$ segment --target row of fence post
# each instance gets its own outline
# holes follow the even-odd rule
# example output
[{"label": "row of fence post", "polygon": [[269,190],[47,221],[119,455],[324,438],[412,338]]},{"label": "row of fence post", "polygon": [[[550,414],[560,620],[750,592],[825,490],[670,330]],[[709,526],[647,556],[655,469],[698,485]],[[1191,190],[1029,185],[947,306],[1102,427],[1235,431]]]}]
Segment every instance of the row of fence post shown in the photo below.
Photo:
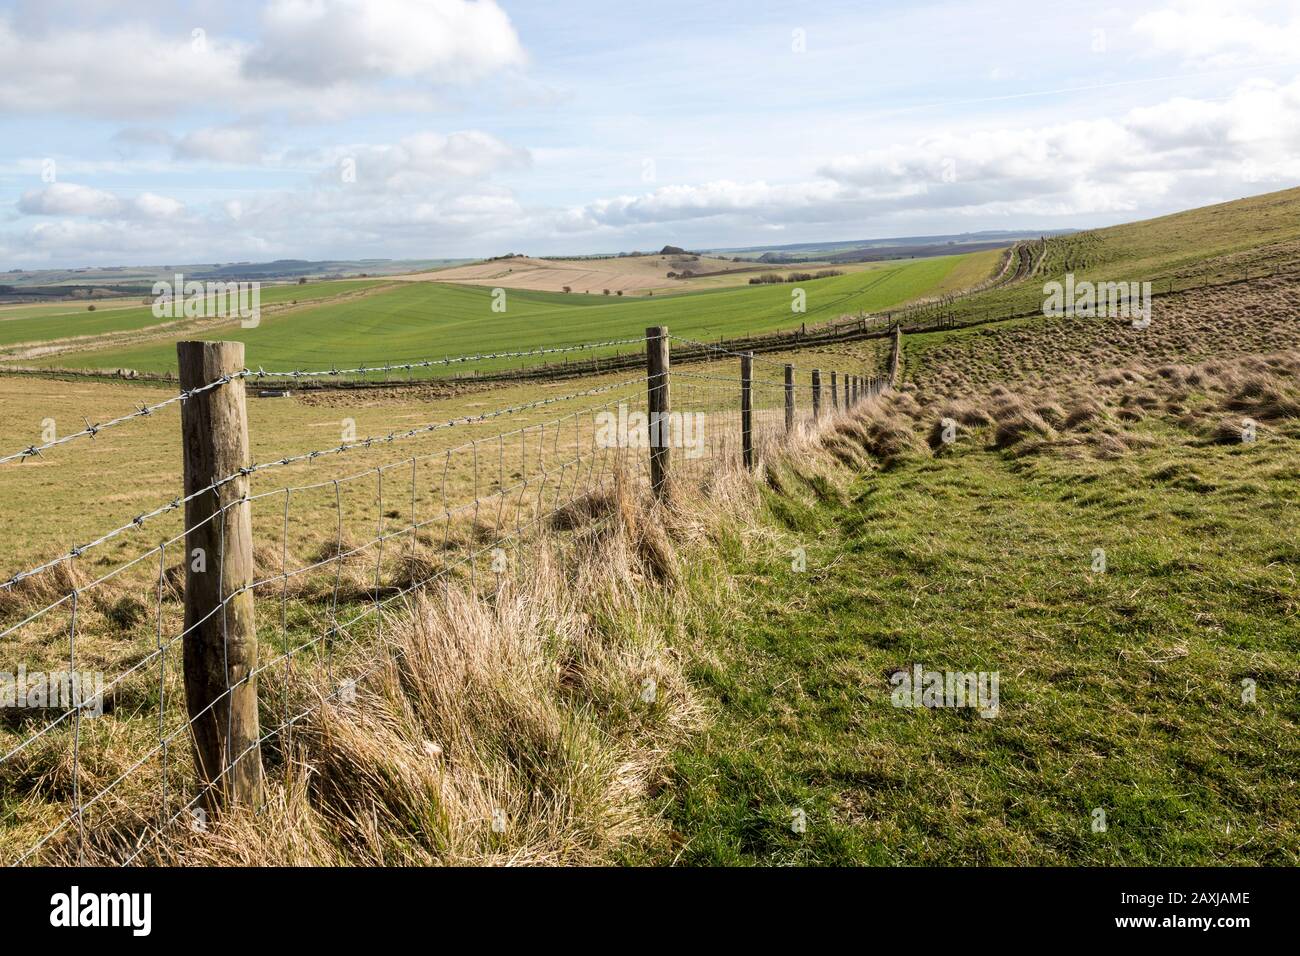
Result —
[{"label": "row of fence post", "polygon": [[[657,326],[646,329],[647,383],[651,485],[656,496],[663,497],[669,479],[671,438],[669,431],[671,364],[670,338],[667,327]],[[830,408],[848,410],[861,401],[879,394],[889,383],[889,376],[863,376],[846,374],[841,379],[837,371],[831,370],[829,380]],[[753,415],[753,352],[740,353],[740,398],[742,457],[745,468],[752,470],[755,465]],[[793,432],[796,420],[796,378],[794,364],[786,363],[783,370],[785,432]],[[811,395],[813,419],[820,420],[825,405],[822,371],[814,368],[811,372]]]},{"label": "row of fence post", "polygon": [[[244,378],[244,345],[239,342],[180,342],[177,346],[180,386],[190,394],[181,406],[186,535],[186,566],[183,668],[196,771],[207,808],[214,812],[231,805],[254,806],[260,802],[262,783],[257,675],[258,648],[253,591],[254,568],[249,487],[249,439]],[[660,326],[646,329],[646,358],[651,488],[657,497],[665,496],[671,473],[671,355],[668,328]],[[740,402],[743,463],[748,470],[755,468],[753,352],[740,354]],[[882,389],[886,379],[829,373],[830,408],[845,411]],[[784,364],[784,404],[786,433],[794,431],[796,418],[795,366]],[[810,374],[813,419],[820,419],[825,406],[821,369]],[[221,388],[200,388],[220,380]]]}]

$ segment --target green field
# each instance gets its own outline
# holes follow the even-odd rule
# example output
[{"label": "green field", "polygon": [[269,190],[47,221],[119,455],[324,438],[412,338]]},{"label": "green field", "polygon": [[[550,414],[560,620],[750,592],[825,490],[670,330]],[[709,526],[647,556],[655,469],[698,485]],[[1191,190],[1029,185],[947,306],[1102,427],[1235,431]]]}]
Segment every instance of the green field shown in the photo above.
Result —
[{"label": "green field", "polygon": [[[124,308],[121,300],[110,300],[104,303],[95,303],[96,309],[92,312],[87,307],[90,303],[43,303],[0,310],[0,346],[10,346],[22,343],[44,342],[75,337],[94,336],[115,332],[142,330],[169,320],[155,317],[150,307],[138,303]],[[345,280],[297,285],[264,286],[260,292],[262,305],[276,305],[294,302],[305,302],[369,288],[381,284],[382,280]]]},{"label": "green field", "polygon": [[[886,309],[930,293],[964,265],[965,255],[902,262],[888,267],[791,285],[756,286],[647,298],[625,298],[507,290],[505,312],[494,312],[491,288],[416,282],[355,299],[264,318],[259,328],[244,330],[234,323],[205,330],[203,338],[246,342],[248,365],[280,370],[340,367],[413,361],[484,351],[511,350],[640,336],[648,326],[667,325],[673,333],[686,337],[713,338],[786,329],[829,321],[847,313]],[[129,368],[152,373],[175,370],[175,334],[126,347],[52,356],[40,361],[47,366],[94,369]],[[806,291],[806,313],[794,313],[790,307],[794,288]]]}]

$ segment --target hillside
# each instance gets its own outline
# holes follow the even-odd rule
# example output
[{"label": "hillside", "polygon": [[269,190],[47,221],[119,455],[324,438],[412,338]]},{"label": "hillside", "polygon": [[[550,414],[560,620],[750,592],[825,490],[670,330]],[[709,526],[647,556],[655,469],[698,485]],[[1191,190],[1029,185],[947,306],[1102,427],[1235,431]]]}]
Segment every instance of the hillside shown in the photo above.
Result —
[{"label": "hillside", "polygon": [[1153,219],[1048,238],[1034,274],[1024,283],[988,291],[954,303],[949,311],[959,319],[980,315],[1030,314],[1042,310],[1044,283],[1073,273],[1078,281],[1109,282],[1151,282],[1154,293],[1201,284],[1220,284],[1294,265],[1300,254],[1300,187],[1187,211]]}]

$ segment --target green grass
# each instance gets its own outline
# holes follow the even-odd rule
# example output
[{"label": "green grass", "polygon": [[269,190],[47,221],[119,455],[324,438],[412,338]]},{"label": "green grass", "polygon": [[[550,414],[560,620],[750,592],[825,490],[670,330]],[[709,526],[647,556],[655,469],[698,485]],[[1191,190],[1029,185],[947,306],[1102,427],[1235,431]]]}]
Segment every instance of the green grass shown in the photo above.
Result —
[{"label": "green grass", "polygon": [[[348,367],[363,363],[403,362],[484,351],[511,350],[640,336],[648,326],[664,324],[677,336],[712,338],[798,327],[802,321],[812,325],[860,310],[883,310],[928,293],[963,264],[964,255],[903,262],[888,267],[793,285],[743,287],[645,298],[591,296],[510,290],[506,294],[506,312],[493,312],[491,288],[418,282],[360,298],[278,316],[265,316],[258,329],[244,330],[233,324],[204,333],[206,338],[244,340],[249,365],[274,369]],[[51,356],[43,364],[77,368],[128,368],[162,373],[175,369],[174,336],[124,348]],[[807,311],[801,315],[791,311],[793,289],[805,290]]]},{"label": "green grass", "polygon": [[1078,281],[1111,282],[1152,282],[1152,292],[1190,288],[1205,282],[1213,284],[1242,278],[1248,268],[1253,276],[1277,267],[1293,268],[1300,246],[1300,188],[1194,209],[1162,217],[1047,239],[1047,252],[1038,274],[1019,284],[994,289],[957,301],[950,310],[959,317],[1017,314],[1038,311],[1044,302],[1043,283],[1073,273]]},{"label": "green grass", "polygon": [[[1300,714],[1297,592],[1300,462],[1296,428],[1253,446],[1202,446],[1170,425],[1144,424],[1156,446],[1112,462],[1005,456],[967,439],[950,458],[919,457],[852,482],[845,496],[784,472],[794,495],[765,492],[764,522],[722,541],[727,569],[740,584],[701,629],[694,679],[710,700],[717,720],[676,759],[676,777],[662,804],[676,835],[673,859],[682,864],[1296,864],[1300,859]],[[1000,672],[1000,714],[986,720],[967,710],[914,710],[891,707],[888,672],[920,663],[929,669]],[[1091,573],[1095,547],[1108,551],[1108,573]],[[807,571],[792,571],[790,550],[806,548]],[[1243,704],[1241,681],[1257,681],[1257,701]],[[806,833],[792,832],[792,812],[807,813]],[[1106,811],[1106,832],[1092,832],[1096,808]]]},{"label": "green grass", "polygon": [[[74,337],[100,335],[111,332],[141,330],[169,321],[155,317],[150,306],[138,305],[124,309],[119,302],[109,301],[92,312],[86,307],[91,303],[44,303],[11,310],[0,310],[0,347],[31,342],[43,342]],[[346,280],[296,285],[265,286],[260,293],[263,306],[295,301],[306,302],[347,292],[357,291],[380,284],[380,280]]]}]

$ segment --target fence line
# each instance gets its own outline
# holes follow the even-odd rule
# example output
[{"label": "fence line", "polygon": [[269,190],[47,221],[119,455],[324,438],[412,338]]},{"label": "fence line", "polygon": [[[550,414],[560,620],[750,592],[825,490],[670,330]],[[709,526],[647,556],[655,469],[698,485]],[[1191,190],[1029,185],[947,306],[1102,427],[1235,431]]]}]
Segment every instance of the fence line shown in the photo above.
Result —
[{"label": "fence line", "polygon": [[462,425],[470,425],[578,398],[599,394],[645,380],[633,379],[563,396],[559,396],[513,406],[478,415],[465,416],[415,427],[403,433],[392,433],[380,438],[370,438],[274,460],[259,464],[254,463],[215,480],[206,486],[134,518],[129,522],[84,545],[72,548],[69,552],[33,569],[16,573],[8,580],[0,583],[0,591],[12,588],[24,579],[82,555],[87,551],[133,529],[142,527],[144,522],[178,509],[206,493],[216,490],[237,479],[272,468],[314,460],[325,455],[340,454],[360,448],[370,448],[379,444],[387,444]]},{"label": "fence line", "polygon": [[[28,654],[57,664],[59,634],[71,672],[97,658],[93,643],[118,591],[138,583],[155,607],[142,650],[99,691],[98,703],[125,701],[110,718],[128,744],[132,735],[153,736],[100,780],[83,776],[87,759],[106,743],[79,699],[10,745],[0,744],[0,783],[19,760],[41,761],[67,741],[74,784],[70,797],[45,796],[63,812],[11,861],[23,864],[45,855],[103,853],[125,837],[132,845],[117,861],[133,863],[170,827],[201,804],[217,814],[234,802],[257,802],[264,743],[284,735],[342,691],[335,670],[338,659],[351,669],[375,656],[353,682],[392,662],[382,635],[386,611],[437,582],[492,596],[512,572],[522,580],[529,544],[615,518],[600,502],[620,492],[662,491],[669,481],[706,481],[728,466],[756,465],[801,426],[842,410],[838,394],[824,402],[822,371],[782,363],[783,377],[753,378],[753,356],[711,351],[711,363],[693,372],[673,370],[674,351],[668,329],[650,329],[646,337],[645,374],[576,392],[257,464],[247,460],[247,433],[218,437],[195,404],[181,419],[187,449],[224,440],[245,450],[237,468],[198,480],[199,488],[0,586],[0,622],[16,609],[18,620],[0,629],[0,639],[22,639]],[[220,488],[269,468],[523,412],[594,396],[599,402],[444,449],[424,450],[347,475],[219,497]],[[180,506],[209,501],[212,507],[175,534],[82,585],[73,570],[87,551]],[[845,384],[844,410],[887,387],[887,376],[835,369],[830,380]],[[18,585],[66,562],[70,578],[52,585],[60,595],[31,612]],[[203,392],[206,401],[243,403],[245,373],[218,376]],[[235,602],[247,603],[248,665],[241,673],[232,669]],[[206,732],[225,742],[213,760],[172,752],[176,743]],[[328,680],[331,690],[296,714],[289,697],[307,681]],[[218,682],[205,697],[195,697],[192,660],[203,653]],[[253,717],[246,736],[232,731],[235,698],[248,700]],[[232,569],[246,569],[205,594],[193,585],[214,569],[221,576]],[[211,542],[203,570],[191,560],[198,540]],[[307,514],[306,529],[295,532],[291,551],[291,517]],[[278,540],[262,549],[255,542],[272,527]],[[187,710],[176,720],[177,694],[183,687]],[[178,645],[185,663],[183,680],[174,667]],[[184,600],[185,618],[176,624],[176,599]],[[229,533],[242,524],[251,530],[244,540]],[[407,490],[391,495],[393,473]],[[352,530],[368,523],[370,530],[355,541]],[[314,531],[330,524],[337,530],[326,538]],[[168,558],[179,550],[182,564],[168,568]],[[811,405],[795,394],[811,388]],[[205,627],[216,639],[199,641]]]},{"label": "fence line", "polygon": [[269,372],[261,368],[254,370],[245,367],[150,405],[143,405],[136,411],[105,422],[92,424],[87,420],[84,430],[41,444],[32,444],[19,451],[0,458],[0,465],[39,456],[41,452],[82,438],[94,438],[100,431],[149,416],[175,403],[182,403],[238,378],[269,379],[292,379],[342,376],[382,371],[409,370],[507,358],[591,350],[642,342],[638,337],[621,339],[518,351],[482,353],[403,363],[387,363],[381,366],[361,366],[349,369],[274,371]]}]

